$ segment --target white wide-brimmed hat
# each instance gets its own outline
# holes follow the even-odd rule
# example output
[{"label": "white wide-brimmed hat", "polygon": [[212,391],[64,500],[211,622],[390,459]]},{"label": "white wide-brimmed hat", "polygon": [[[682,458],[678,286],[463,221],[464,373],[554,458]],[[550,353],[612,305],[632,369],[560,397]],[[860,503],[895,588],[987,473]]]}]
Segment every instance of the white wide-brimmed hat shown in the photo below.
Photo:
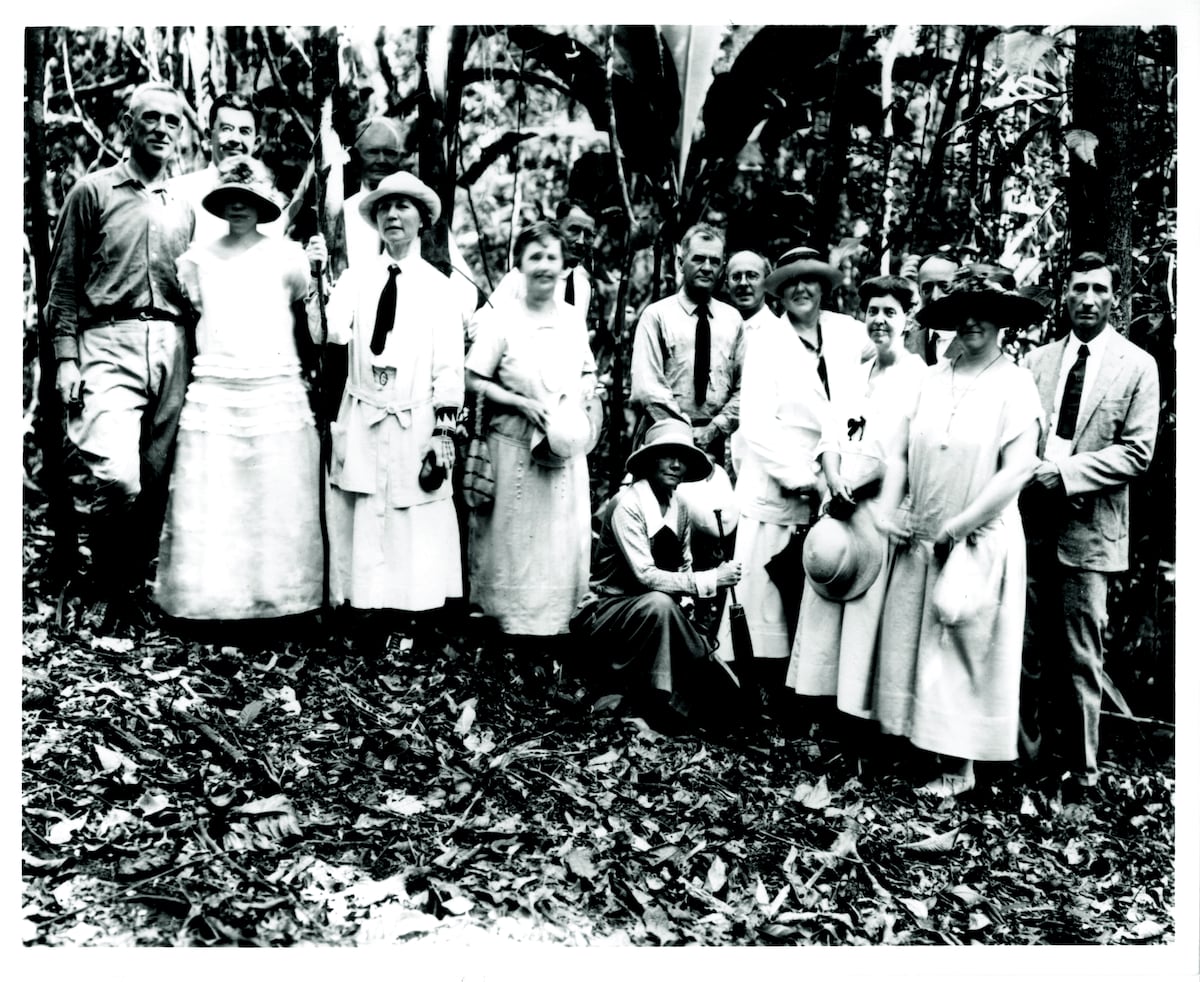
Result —
[{"label": "white wide-brimmed hat", "polygon": [[827,513],[819,519],[809,532],[804,542],[802,554],[806,580],[821,597],[836,602],[846,602],[857,598],[868,590],[880,573],[885,553],[884,540],[865,508],[859,507],[846,519],[839,519]]},{"label": "white wide-brimmed hat", "polygon": [[435,192],[426,184],[410,173],[401,171],[383,178],[374,190],[369,193],[359,202],[358,211],[363,220],[374,226],[372,211],[375,205],[380,199],[390,196],[404,196],[420,203],[428,214],[430,223],[437,222],[441,212],[441,202]]}]

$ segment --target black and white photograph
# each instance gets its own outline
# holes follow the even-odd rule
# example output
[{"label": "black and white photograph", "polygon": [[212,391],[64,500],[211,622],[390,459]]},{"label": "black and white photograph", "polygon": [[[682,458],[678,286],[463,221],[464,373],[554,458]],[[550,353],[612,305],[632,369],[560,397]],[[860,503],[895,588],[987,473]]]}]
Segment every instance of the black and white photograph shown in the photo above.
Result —
[{"label": "black and white photograph", "polygon": [[164,25],[24,26],[23,46],[23,345],[20,804],[22,962],[37,948],[360,948],[393,944],[438,978],[537,977],[539,953],[598,949],[595,963],[552,962],[574,973],[663,972],[628,956],[644,948],[821,948],[821,971],[910,973],[1197,974],[1196,672],[1186,645],[1177,667],[1177,321],[1188,309],[1197,214],[1185,180],[1198,15],[1183,4],[1149,4],[1112,20],[1008,24],[1031,10],[971,9],[997,23],[731,23],[732,9],[674,15],[710,24]]}]

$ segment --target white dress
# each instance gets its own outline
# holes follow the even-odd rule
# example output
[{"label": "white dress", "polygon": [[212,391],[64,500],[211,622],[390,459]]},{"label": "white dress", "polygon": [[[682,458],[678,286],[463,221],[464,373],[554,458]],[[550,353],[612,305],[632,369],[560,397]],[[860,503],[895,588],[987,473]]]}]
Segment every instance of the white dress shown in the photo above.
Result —
[{"label": "white dress", "polygon": [[[872,718],[878,632],[891,561],[890,546],[878,577],[862,596],[841,604],[824,598],[806,581],[786,679],[787,686],[804,695],[836,695],[839,710],[861,718]],[[901,348],[894,363],[884,371],[871,374],[876,367],[875,358],[861,366],[867,383],[860,403],[832,416],[835,432],[827,433],[821,447],[861,453],[866,457],[884,460],[899,426],[915,400],[927,368],[923,360]],[[862,418],[866,423],[855,438],[847,438],[847,417]],[[859,507],[873,509],[874,501],[867,501]]]},{"label": "white dress", "polygon": [[[432,610],[463,594],[460,537],[449,477],[434,491],[421,490],[418,481],[424,451],[432,437],[436,409],[461,407],[463,395],[463,332],[446,277],[414,254],[395,262],[384,253],[349,268],[338,281],[327,307],[329,342],[350,344],[347,384],[335,423],[331,427],[332,455],[327,506],[331,551],[331,599],[362,609]],[[379,299],[392,262],[400,267],[394,323],[378,356],[369,351]]]},{"label": "white dress", "polygon": [[290,304],[304,295],[308,282],[308,262],[296,242],[264,237],[239,256],[221,257],[208,244],[192,246],[178,261],[180,281],[202,314],[197,329],[197,352],[180,419],[167,513],[161,539],[154,597],[161,608],[172,616],[199,619],[241,619],[289,615],[317,608],[321,599],[322,551],[318,512],[318,437],[301,377]]}]

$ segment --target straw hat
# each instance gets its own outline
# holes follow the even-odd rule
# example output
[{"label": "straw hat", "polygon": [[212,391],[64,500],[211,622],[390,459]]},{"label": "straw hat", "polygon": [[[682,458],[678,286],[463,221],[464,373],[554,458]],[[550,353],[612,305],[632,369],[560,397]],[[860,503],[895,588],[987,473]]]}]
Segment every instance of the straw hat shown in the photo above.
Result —
[{"label": "straw hat", "polygon": [[944,296],[924,307],[916,315],[916,319],[923,327],[944,330],[955,330],[967,316],[982,316],[1002,326],[1020,327],[1041,321],[1046,315],[1046,308],[1036,300],[1017,291],[1013,273],[1003,266],[987,263],[973,263],[959,268],[955,273]]},{"label": "straw hat", "polygon": [[431,188],[410,173],[401,171],[384,178],[373,191],[369,193],[359,202],[358,211],[363,220],[373,226],[372,210],[377,202],[384,197],[397,195],[407,197],[420,203],[428,215],[430,223],[437,222],[441,212],[441,201]]},{"label": "straw hat", "polygon": [[669,418],[657,421],[648,429],[642,446],[627,458],[626,471],[635,472],[658,456],[668,451],[682,459],[685,467],[683,482],[700,481],[707,477],[713,469],[712,460],[703,452],[695,447],[690,424],[681,420]]},{"label": "straw hat", "polygon": [[223,219],[226,204],[233,198],[250,199],[257,211],[259,224],[265,224],[276,220],[282,212],[268,170],[258,161],[243,154],[222,161],[218,175],[218,185],[204,196],[202,203],[205,210]]},{"label": "straw hat", "polygon": [[845,520],[827,514],[820,518],[808,533],[803,546],[802,556],[806,580],[821,597],[834,602],[846,602],[857,598],[867,591],[874,582],[882,567],[885,550],[884,540],[864,508],[858,508]]},{"label": "straw hat", "polygon": [[713,537],[720,535],[715,513],[719,509],[721,513],[721,525],[725,533],[729,534],[737,527],[739,511],[730,480],[723,467],[714,466],[707,478],[697,481],[681,482],[676,490],[676,494],[686,505],[693,527]]},{"label": "straw hat", "polygon": [[598,443],[602,425],[602,407],[599,399],[593,395],[581,405],[573,401],[564,393],[556,404],[548,410],[546,430],[536,432],[531,448],[534,457],[543,462],[557,463],[564,462],[578,455],[590,453]]},{"label": "straw hat", "polygon": [[773,272],[765,279],[765,289],[774,296],[779,296],[782,288],[795,279],[802,276],[819,278],[824,282],[826,294],[841,284],[843,278],[841,272],[831,264],[822,260],[817,250],[803,246],[790,249],[780,257]]}]

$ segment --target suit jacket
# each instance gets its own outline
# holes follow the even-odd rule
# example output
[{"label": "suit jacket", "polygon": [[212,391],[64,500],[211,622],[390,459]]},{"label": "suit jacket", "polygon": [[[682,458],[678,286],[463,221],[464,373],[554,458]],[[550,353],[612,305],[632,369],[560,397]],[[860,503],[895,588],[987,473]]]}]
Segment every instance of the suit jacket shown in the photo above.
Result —
[{"label": "suit jacket", "polygon": [[[927,347],[930,340],[930,334],[929,329],[922,327],[913,320],[912,326],[906,333],[904,337],[904,346],[910,352],[919,356],[929,365],[935,364],[934,360],[930,359]],[[944,353],[943,360],[952,360],[961,350],[960,340],[956,337],[951,340]]]},{"label": "suit jacket", "polygon": [[[1128,482],[1148,470],[1153,455],[1159,418],[1159,389],[1157,367],[1151,356],[1114,331],[1109,337],[1086,403],[1081,406],[1070,457],[1059,463],[1067,502],[1055,517],[1049,534],[1057,536],[1057,559],[1066,566],[1106,572],[1119,571],[1128,568]],[[1066,338],[1032,350],[1024,362],[1034,376],[1047,421],[1055,411],[1054,398],[1065,354]],[[1048,433],[1040,434],[1039,455],[1044,454]],[[1036,529],[1038,515],[1031,515],[1029,525]]]}]

